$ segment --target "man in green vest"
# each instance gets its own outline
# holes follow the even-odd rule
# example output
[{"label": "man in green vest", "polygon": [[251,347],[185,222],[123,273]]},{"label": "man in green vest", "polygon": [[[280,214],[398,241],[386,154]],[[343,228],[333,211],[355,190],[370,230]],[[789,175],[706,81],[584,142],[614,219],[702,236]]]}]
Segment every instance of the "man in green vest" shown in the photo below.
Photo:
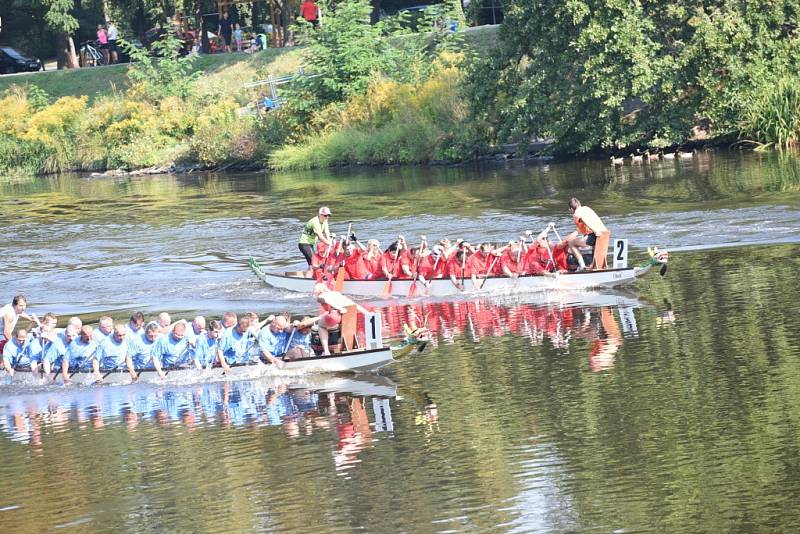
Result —
[{"label": "man in green vest", "polygon": [[327,207],[321,207],[317,216],[309,220],[305,225],[299,239],[299,249],[307,261],[308,265],[311,266],[314,252],[314,246],[318,240],[323,242],[328,246],[332,244],[332,240],[328,224],[328,221],[332,211]]}]

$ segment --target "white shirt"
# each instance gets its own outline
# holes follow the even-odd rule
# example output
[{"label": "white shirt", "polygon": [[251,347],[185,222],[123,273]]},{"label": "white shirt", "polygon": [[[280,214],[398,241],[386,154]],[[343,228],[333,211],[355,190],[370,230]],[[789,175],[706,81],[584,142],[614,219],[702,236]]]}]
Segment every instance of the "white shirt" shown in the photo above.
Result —
[{"label": "white shirt", "polygon": [[3,332],[4,332],[5,328],[5,317],[10,314],[14,316],[10,326],[12,333],[18,321],[19,317],[11,303],[4,305],[0,310],[0,339],[5,339]]},{"label": "white shirt", "polygon": [[107,35],[108,40],[117,40],[118,38],[118,32],[116,28],[113,24],[109,24],[108,26]]}]

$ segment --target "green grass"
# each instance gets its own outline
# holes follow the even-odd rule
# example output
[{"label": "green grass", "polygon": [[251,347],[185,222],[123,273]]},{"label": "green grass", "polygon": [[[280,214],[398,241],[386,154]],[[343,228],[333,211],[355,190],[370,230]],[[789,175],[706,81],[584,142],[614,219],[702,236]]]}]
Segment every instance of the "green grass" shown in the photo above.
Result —
[{"label": "green grass", "polygon": [[[197,83],[201,92],[214,93],[213,88],[226,87],[232,92],[239,92],[244,83],[265,77],[269,74],[279,76],[296,72],[301,66],[302,47],[271,49],[253,54],[238,53],[207,55],[200,55],[194,63],[194,69],[205,74]],[[66,96],[77,96],[88,95],[91,102],[95,97],[117,91],[124,91],[127,87],[127,64],[101,67],[0,76],[0,97],[13,85],[25,86],[33,83],[54,99]],[[465,45],[481,53],[495,46],[497,42],[497,27],[480,27],[469,29],[463,33]]]},{"label": "green grass", "polygon": [[[232,92],[239,90],[244,83],[257,79],[268,74],[281,75],[296,71],[300,65],[300,48],[286,48],[284,49],[271,49],[253,54],[238,53],[207,55],[199,56],[194,63],[194,69],[205,74],[198,82],[201,89],[205,85],[230,87]],[[32,73],[0,76],[0,96],[14,85],[25,86],[32,84],[42,89],[52,98],[87,95],[92,101],[95,97],[117,91],[124,91],[127,87],[127,63],[102,67]]]}]

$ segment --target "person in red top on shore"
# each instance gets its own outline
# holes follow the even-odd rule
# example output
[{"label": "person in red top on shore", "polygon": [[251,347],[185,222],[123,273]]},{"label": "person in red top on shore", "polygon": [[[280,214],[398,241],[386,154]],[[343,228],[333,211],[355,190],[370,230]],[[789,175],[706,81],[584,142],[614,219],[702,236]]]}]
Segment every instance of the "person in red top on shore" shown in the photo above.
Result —
[{"label": "person in red top on shore", "polygon": [[310,23],[315,27],[317,27],[319,20],[319,9],[316,3],[312,0],[305,0],[300,7],[300,14],[303,19]]}]

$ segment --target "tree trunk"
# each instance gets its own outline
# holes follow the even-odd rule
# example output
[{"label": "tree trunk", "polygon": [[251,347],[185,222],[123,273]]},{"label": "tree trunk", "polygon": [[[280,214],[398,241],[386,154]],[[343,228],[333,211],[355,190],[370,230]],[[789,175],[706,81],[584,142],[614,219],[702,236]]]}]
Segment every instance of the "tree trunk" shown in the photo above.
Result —
[{"label": "tree trunk", "polygon": [[281,10],[281,22],[283,34],[282,42],[281,46],[285,47],[289,41],[290,33],[289,26],[294,22],[293,17],[292,8],[290,4],[289,0],[283,0]]},{"label": "tree trunk", "polygon": [[254,33],[260,33],[261,15],[260,4],[259,0],[252,3],[251,19],[251,28]]},{"label": "tree trunk", "polygon": [[74,42],[71,36],[64,32],[56,32],[56,39],[57,69],[76,68],[78,65]]},{"label": "tree trunk", "polygon": [[380,19],[380,13],[382,5],[382,0],[371,0],[372,7],[371,18],[371,23],[376,24]]}]

